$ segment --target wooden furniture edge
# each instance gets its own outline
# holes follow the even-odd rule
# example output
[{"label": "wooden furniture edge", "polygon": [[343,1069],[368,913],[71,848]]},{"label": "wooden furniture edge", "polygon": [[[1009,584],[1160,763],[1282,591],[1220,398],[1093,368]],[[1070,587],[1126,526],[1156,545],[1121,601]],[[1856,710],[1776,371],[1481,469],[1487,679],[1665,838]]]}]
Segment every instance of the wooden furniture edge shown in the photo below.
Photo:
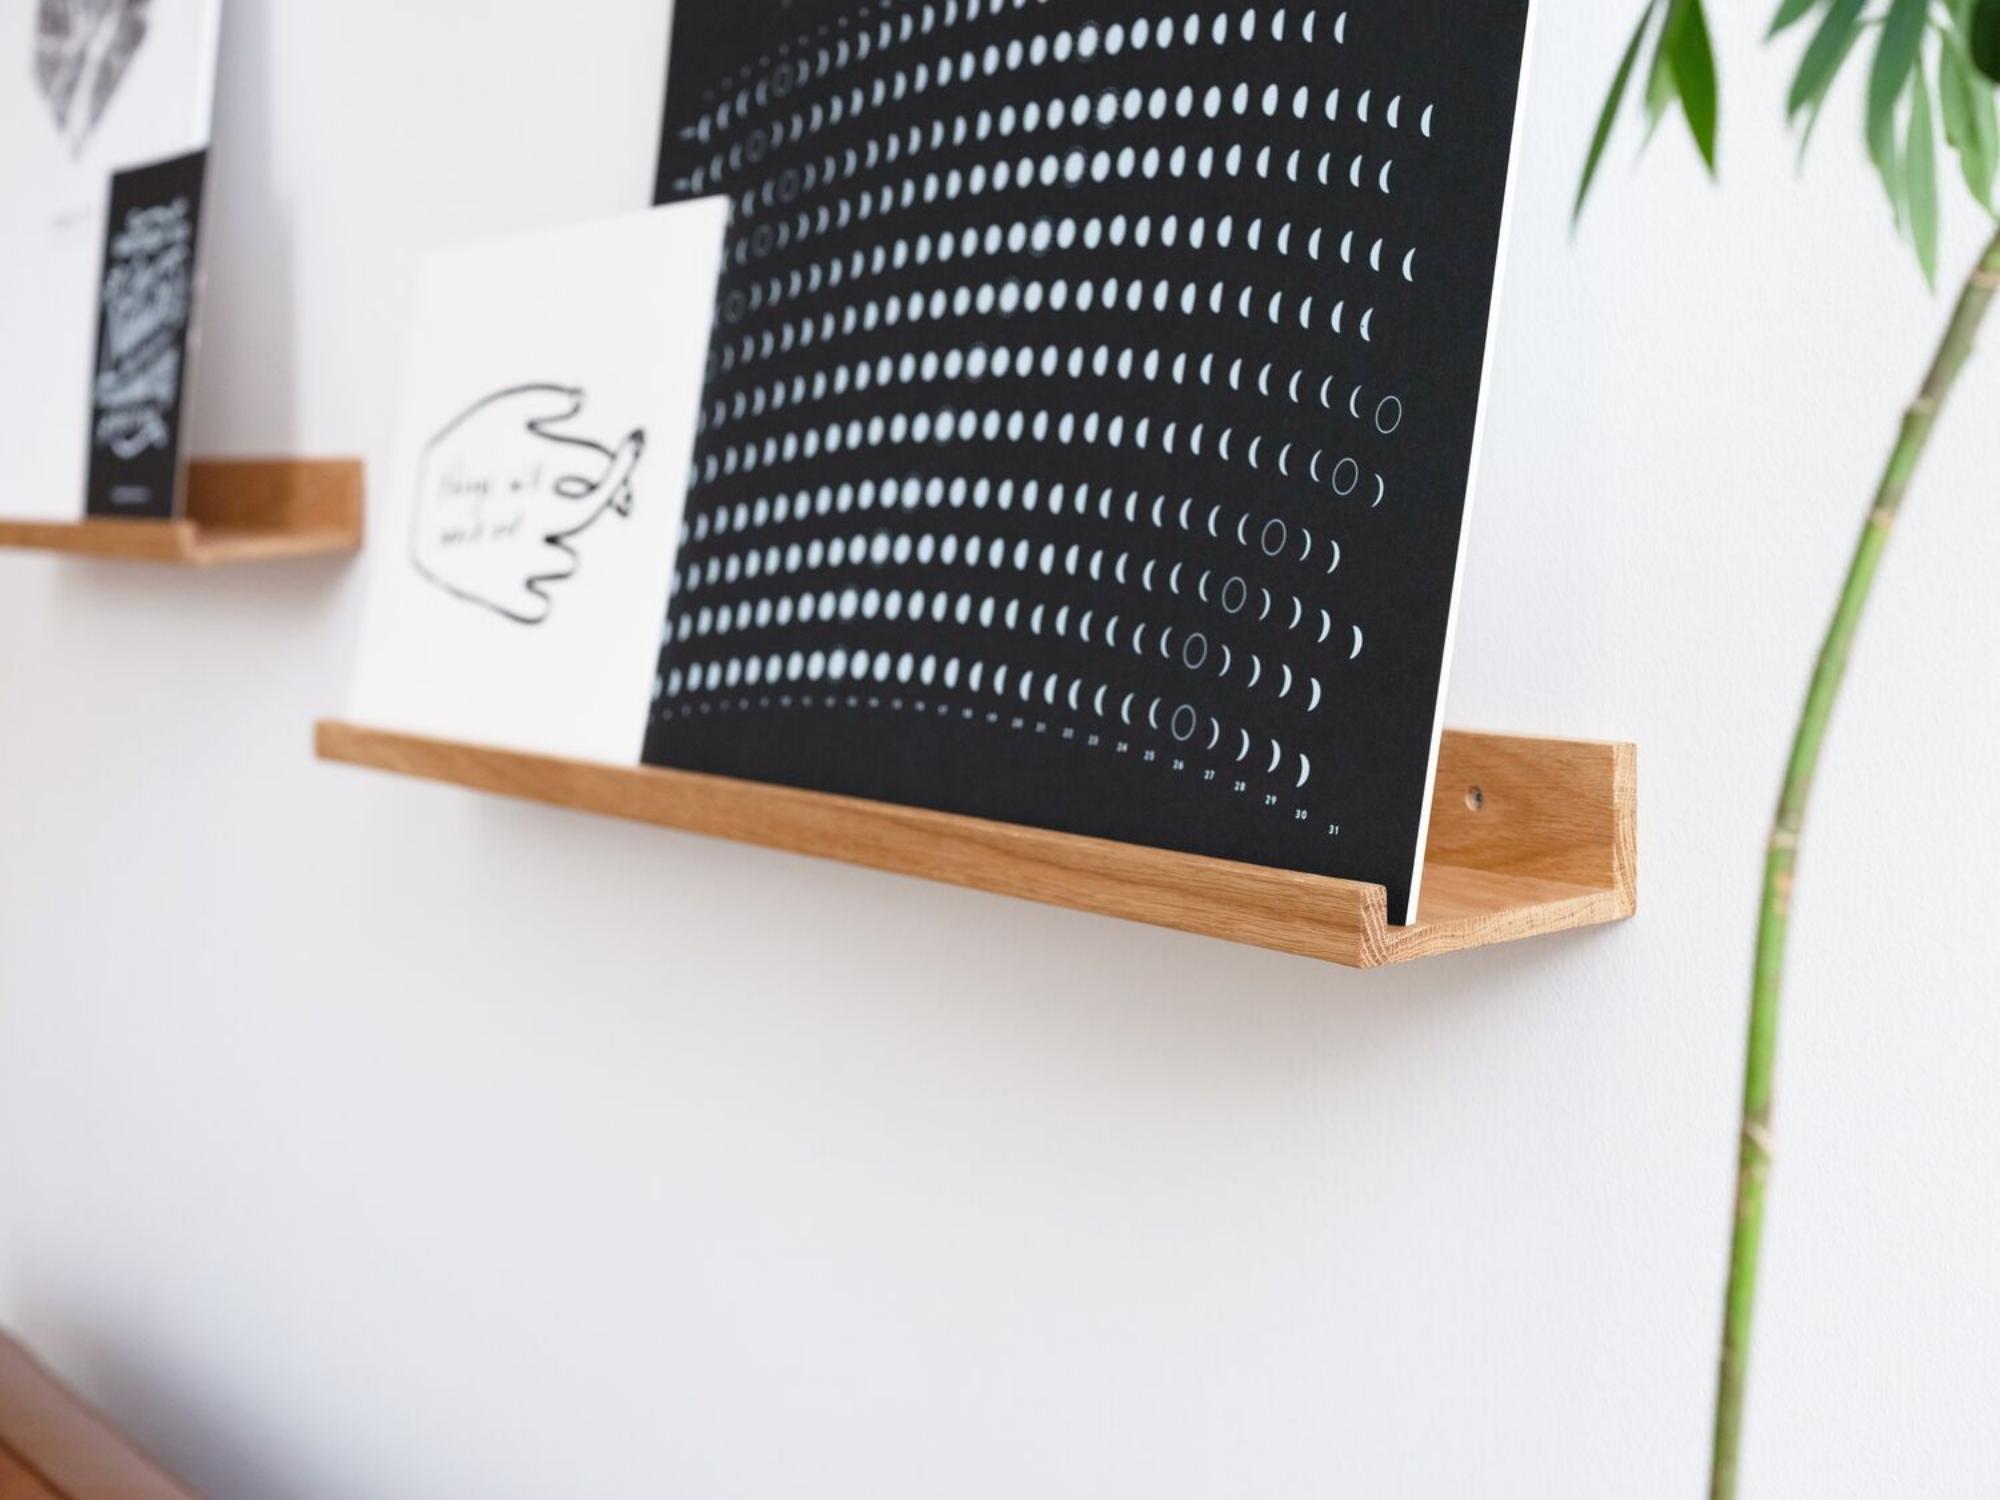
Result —
[{"label": "wooden furniture edge", "polygon": [[[854,798],[660,768],[600,765],[323,721],[315,730],[319,758],[549,805],[623,818],[1116,917],[1364,968],[1622,919],[1634,910],[1630,892],[1610,878],[1618,857],[1604,853],[1601,885],[1506,867],[1504,860],[1575,870],[1584,860],[1576,852],[1535,855],[1521,819],[1565,787],[1589,804],[1571,822],[1613,834],[1632,818],[1629,746],[1448,734],[1455,769],[1479,769],[1481,750],[1498,748],[1501,762],[1518,762],[1538,745],[1557,747],[1572,763],[1531,796],[1496,786],[1501,868],[1439,863],[1426,875],[1427,918],[1406,929],[1388,925],[1386,893],[1378,886]],[[1464,794],[1441,778],[1439,800]]]},{"label": "wooden furniture edge", "polygon": [[0,1331],[0,1446],[60,1500],[197,1500],[193,1493],[169,1476],[84,1401],[49,1372],[19,1343]]},{"label": "wooden furniture edge", "polygon": [[71,522],[0,520],[0,547],[50,551],[113,560],[175,564],[197,567],[352,553],[362,546],[365,526],[364,467],[359,459],[252,459],[195,460],[188,468],[185,514],[179,519],[161,521],[91,518]]}]

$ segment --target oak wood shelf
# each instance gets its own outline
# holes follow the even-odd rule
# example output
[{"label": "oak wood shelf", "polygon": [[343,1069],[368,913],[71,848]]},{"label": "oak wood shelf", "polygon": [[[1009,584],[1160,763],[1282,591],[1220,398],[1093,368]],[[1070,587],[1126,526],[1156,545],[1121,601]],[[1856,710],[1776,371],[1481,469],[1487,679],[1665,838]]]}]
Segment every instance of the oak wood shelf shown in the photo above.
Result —
[{"label": "oak wood shelf", "polygon": [[1391,926],[1383,887],[870,801],[678,771],[593,764],[326,722],[316,728],[318,757],[549,805],[617,817],[890,871],[1366,968],[1621,920],[1636,912],[1636,748],[1628,744],[1447,732],[1443,738],[1418,923]]},{"label": "oak wood shelf", "polygon": [[116,560],[201,567],[353,553],[362,546],[364,527],[363,469],[359,460],[197,460],[189,466],[185,516],[172,520],[89,519],[71,522],[0,521],[0,547],[49,551]]},{"label": "oak wood shelf", "polygon": [[97,1413],[40,1366],[21,1345],[0,1332],[0,1500],[197,1500],[193,1493],[167,1475],[122,1437]]}]

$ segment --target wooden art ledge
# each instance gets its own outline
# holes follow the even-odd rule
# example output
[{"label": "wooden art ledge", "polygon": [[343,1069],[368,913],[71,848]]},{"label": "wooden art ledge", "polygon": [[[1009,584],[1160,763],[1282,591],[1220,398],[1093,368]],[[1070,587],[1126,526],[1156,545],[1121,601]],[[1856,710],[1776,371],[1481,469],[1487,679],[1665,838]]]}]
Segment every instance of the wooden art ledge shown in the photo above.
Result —
[{"label": "wooden art ledge", "polygon": [[1447,731],[1442,741],[1418,923],[1393,927],[1382,887],[893,805],[679,771],[592,764],[330,723],[317,726],[316,749],[320,758],[550,805],[639,821],[1186,931],[1364,969],[1625,919],[1636,912],[1636,748],[1629,744],[1556,740]]},{"label": "wooden art ledge", "polygon": [[33,549],[117,560],[199,567],[354,553],[363,545],[363,469],[359,460],[197,460],[189,466],[185,515],[173,520],[90,519],[70,522],[0,520],[0,548]]}]

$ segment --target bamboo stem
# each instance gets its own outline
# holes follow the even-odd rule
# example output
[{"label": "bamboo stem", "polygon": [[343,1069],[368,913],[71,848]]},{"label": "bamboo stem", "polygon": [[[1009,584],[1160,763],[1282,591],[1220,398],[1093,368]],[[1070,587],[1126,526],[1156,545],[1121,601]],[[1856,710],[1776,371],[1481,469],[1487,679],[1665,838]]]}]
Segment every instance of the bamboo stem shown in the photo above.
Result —
[{"label": "bamboo stem", "polygon": [[1772,1087],[1778,1017],[1797,857],[1812,786],[1853,643],[1896,520],[1946,400],[1958,379],[2000,284],[2000,234],[1996,234],[1967,280],[1923,387],[1904,415],[1901,430],[1870,509],[1816,665],[1795,738],[1766,858],[1751,1000],[1734,1224],[1717,1390],[1710,1500],[1735,1500],[1745,1387],[1767,1184],[1773,1160]]}]

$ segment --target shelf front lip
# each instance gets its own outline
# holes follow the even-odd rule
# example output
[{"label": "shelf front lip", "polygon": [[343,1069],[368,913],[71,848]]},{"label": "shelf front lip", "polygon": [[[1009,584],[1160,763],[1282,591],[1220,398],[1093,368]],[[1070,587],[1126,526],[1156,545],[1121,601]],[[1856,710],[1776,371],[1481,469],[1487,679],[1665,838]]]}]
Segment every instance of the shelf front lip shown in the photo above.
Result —
[{"label": "shelf front lip", "polygon": [[204,567],[349,554],[359,551],[364,539],[363,469],[358,459],[197,459],[188,466],[186,515],[157,521],[96,516],[74,520],[0,520],[0,548],[43,551],[117,561]]},{"label": "shelf front lip", "polygon": [[1636,910],[1630,886],[1597,886],[1443,865],[1426,872],[1428,897],[1447,908],[1442,918],[1403,929],[1388,925],[1386,894],[1379,886],[872,801],[675,770],[595,764],[329,722],[317,725],[315,743],[319,758],[548,805],[638,821],[1228,940],[1362,969],[1621,919]]}]

